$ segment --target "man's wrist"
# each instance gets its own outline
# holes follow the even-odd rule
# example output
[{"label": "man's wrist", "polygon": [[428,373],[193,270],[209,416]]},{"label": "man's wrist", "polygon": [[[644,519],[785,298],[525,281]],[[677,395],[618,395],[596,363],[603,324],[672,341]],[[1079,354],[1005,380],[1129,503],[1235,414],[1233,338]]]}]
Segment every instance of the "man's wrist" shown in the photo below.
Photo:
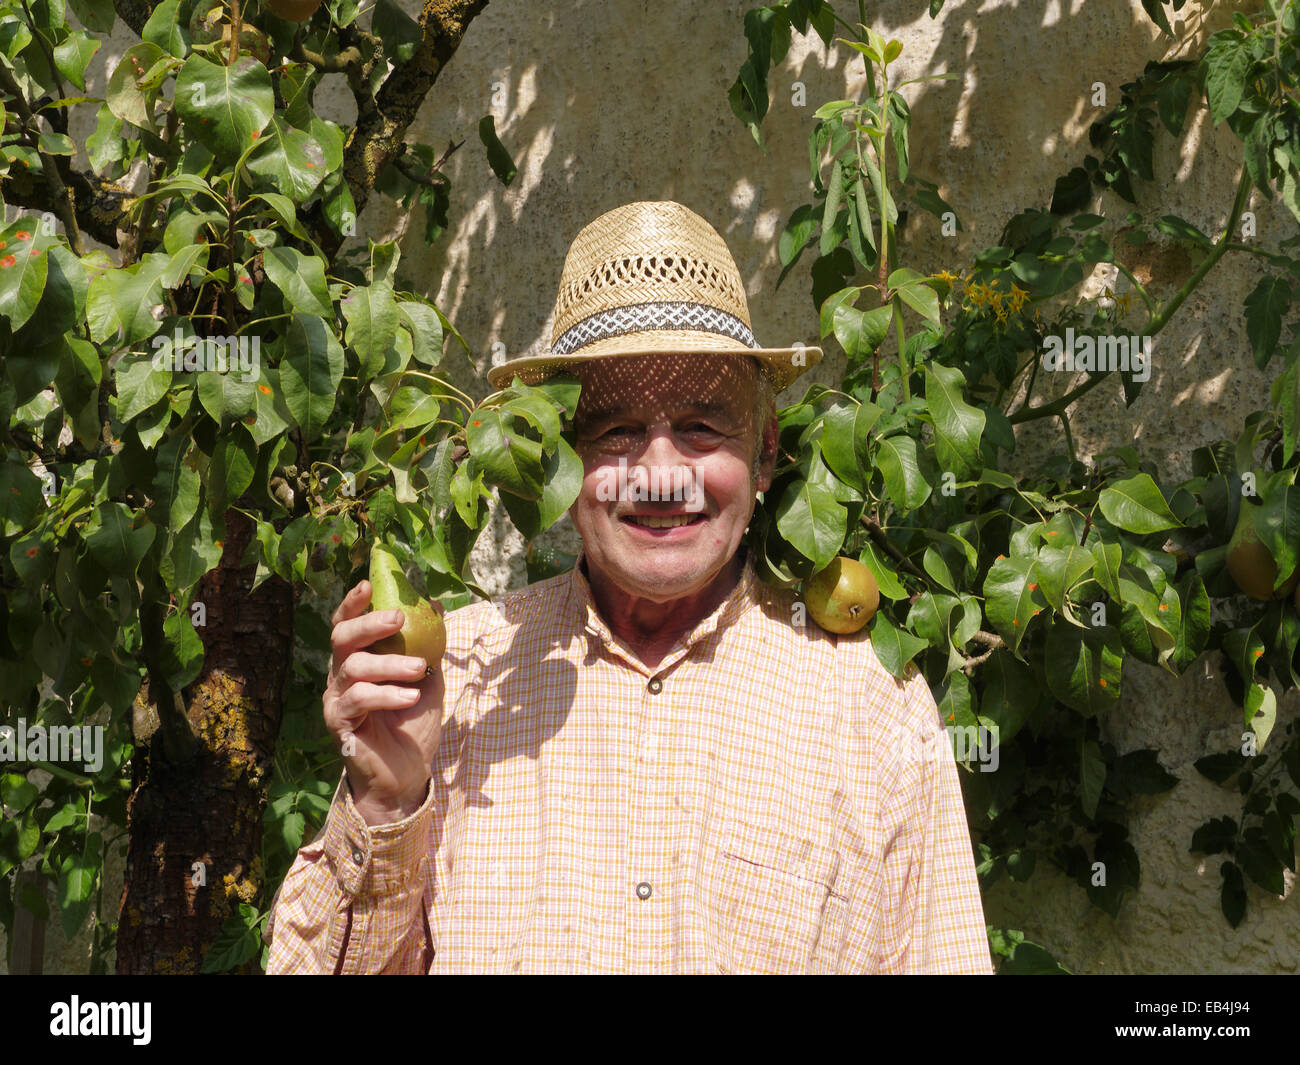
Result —
[{"label": "man's wrist", "polygon": [[380,799],[368,794],[358,798],[349,781],[348,785],[354,807],[359,815],[369,827],[378,827],[404,821],[412,816],[423,806],[428,794],[429,781],[427,778],[418,792],[403,799]]}]

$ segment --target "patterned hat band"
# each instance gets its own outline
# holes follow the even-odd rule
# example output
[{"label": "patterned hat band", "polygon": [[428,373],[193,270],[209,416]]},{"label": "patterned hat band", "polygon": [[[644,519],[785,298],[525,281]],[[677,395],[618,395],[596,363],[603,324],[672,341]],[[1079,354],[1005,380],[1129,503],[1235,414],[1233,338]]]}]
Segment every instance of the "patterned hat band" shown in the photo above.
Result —
[{"label": "patterned hat band", "polygon": [[727,336],[753,348],[759,347],[750,328],[739,317],[715,307],[688,301],[655,301],[617,307],[588,316],[567,329],[552,346],[552,355],[568,355],[599,340],[624,334],[655,330],[694,330]]}]

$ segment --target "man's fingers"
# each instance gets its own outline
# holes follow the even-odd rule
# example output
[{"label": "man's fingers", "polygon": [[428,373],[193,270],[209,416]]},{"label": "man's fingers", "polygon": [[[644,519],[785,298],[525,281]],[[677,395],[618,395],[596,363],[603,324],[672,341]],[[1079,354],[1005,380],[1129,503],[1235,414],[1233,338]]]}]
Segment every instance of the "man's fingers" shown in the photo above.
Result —
[{"label": "man's fingers", "polygon": [[350,589],[331,616],[331,625],[337,625],[341,622],[359,616],[364,613],[369,604],[373,590],[369,581],[363,579]]},{"label": "man's fingers", "polygon": [[417,682],[425,678],[427,664],[423,658],[394,654],[375,654],[357,650],[342,661],[336,676],[343,685],[364,681],[394,681],[399,682],[406,681]]},{"label": "man's fingers", "polygon": [[388,710],[410,708],[421,696],[421,689],[413,686],[359,682],[350,686],[345,693],[325,707],[325,720],[327,728],[332,734],[338,735],[345,730],[356,730],[370,713]]},{"label": "man's fingers", "polygon": [[377,641],[398,631],[403,623],[403,613],[399,610],[387,611],[371,611],[350,619],[338,621],[331,631],[331,648],[336,663],[341,663],[352,653],[368,647]]}]

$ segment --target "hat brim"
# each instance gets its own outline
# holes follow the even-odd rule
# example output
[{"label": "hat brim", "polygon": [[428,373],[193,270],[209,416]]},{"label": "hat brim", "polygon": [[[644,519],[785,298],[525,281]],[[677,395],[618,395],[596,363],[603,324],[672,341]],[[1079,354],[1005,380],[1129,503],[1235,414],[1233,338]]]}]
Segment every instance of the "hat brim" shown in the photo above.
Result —
[{"label": "hat brim", "polygon": [[819,362],[824,354],[817,345],[786,348],[754,348],[715,334],[702,334],[698,331],[662,331],[654,336],[639,332],[636,336],[612,337],[591,344],[576,352],[565,355],[548,354],[519,358],[488,369],[488,379],[494,388],[505,388],[517,375],[525,384],[534,385],[554,375],[571,370],[579,364],[603,358],[683,354],[719,354],[751,357],[757,361],[777,392],[783,390],[807,370]]}]

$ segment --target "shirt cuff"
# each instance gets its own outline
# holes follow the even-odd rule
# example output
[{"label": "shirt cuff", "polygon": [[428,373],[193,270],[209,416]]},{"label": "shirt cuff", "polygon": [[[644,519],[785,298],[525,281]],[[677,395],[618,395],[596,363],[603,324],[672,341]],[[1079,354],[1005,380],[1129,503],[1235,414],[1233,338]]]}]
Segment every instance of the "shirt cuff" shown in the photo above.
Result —
[{"label": "shirt cuff", "polygon": [[424,802],[418,810],[403,820],[379,826],[368,825],[356,809],[353,803],[345,772],[341,777],[327,819],[323,839],[325,854],[344,892],[349,896],[381,896],[404,890],[424,872],[433,815],[434,789],[428,785]]}]

